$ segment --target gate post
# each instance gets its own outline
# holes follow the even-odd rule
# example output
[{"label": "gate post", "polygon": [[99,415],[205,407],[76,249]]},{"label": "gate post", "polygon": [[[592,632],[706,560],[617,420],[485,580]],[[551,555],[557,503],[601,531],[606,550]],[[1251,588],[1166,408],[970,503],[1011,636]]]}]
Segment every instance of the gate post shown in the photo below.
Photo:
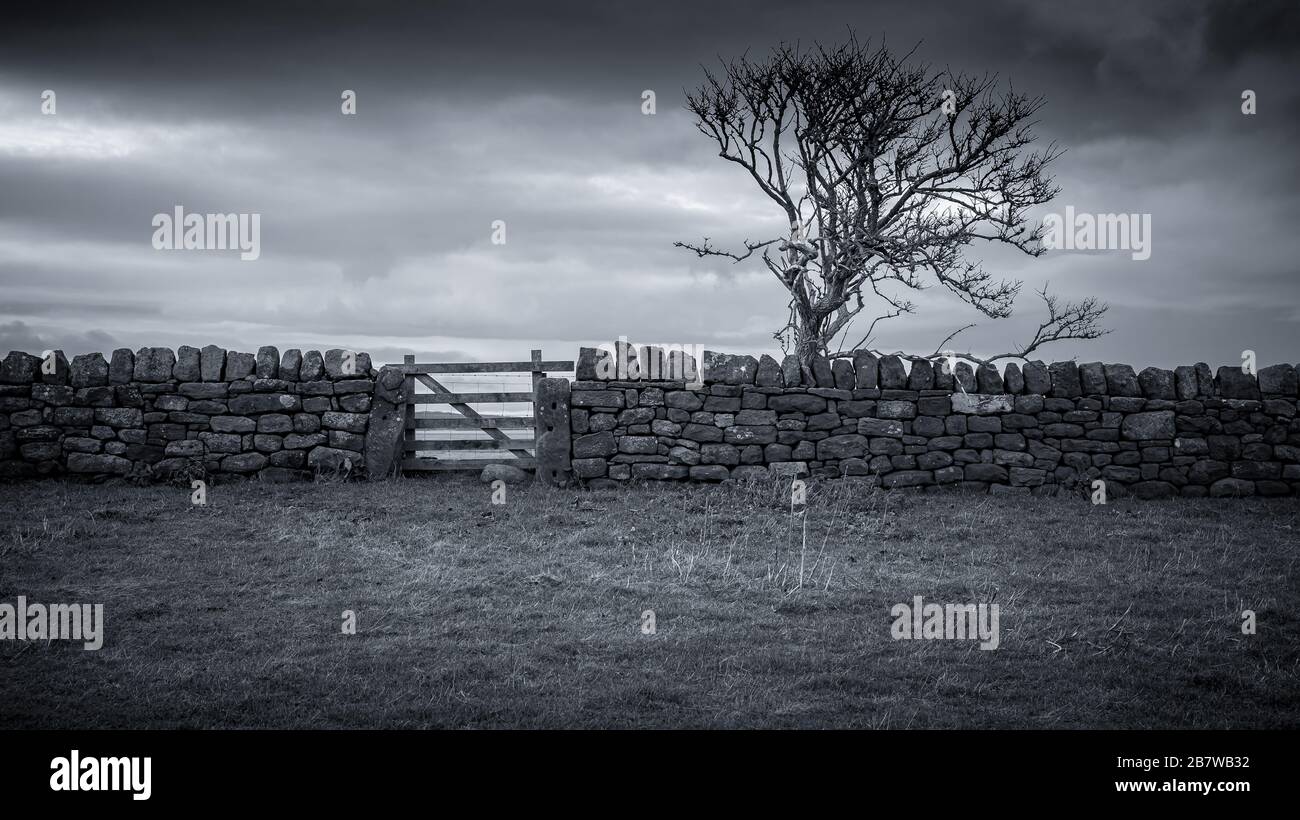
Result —
[{"label": "gate post", "polygon": [[368,480],[378,480],[388,478],[400,473],[401,460],[403,456],[408,394],[406,385],[407,377],[400,369],[386,366],[380,370],[376,379],[366,433],[364,458]]},{"label": "gate post", "polygon": [[570,481],[571,470],[570,451],[571,434],[570,429],[570,382],[563,378],[542,378],[536,381],[534,413],[535,425],[536,480],[554,486],[567,486]]}]

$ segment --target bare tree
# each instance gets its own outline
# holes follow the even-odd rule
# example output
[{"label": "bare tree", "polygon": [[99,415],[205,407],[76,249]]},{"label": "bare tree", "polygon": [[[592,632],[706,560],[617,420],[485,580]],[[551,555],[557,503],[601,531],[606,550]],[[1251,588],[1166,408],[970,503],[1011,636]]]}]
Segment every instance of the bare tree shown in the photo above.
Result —
[{"label": "bare tree", "polygon": [[[723,257],[739,263],[757,254],[790,294],[790,321],[774,335],[806,364],[814,355],[845,356],[870,343],[879,322],[916,311],[906,292],[924,289],[936,281],[989,318],[1009,317],[1022,283],[996,278],[963,257],[964,248],[977,240],[1011,245],[1034,257],[1044,253],[1042,226],[1026,226],[1026,209],[1050,201],[1059,191],[1044,170],[1061,153],[1053,142],[1040,152],[1031,150],[1033,118],[1045,102],[1011,90],[999,91],[994,77],[973,77],[910,62],[913,51],[896,58],[885,46],[872,49],[851,35],[847,43],[833,48],[780,45],[767,59],[754,61],[746,55],[723,64],[719,75],[705,69],[705,83],[688,96],[688,108],[697,118],[697,128],[717,143],[720,157],[741,167],[782,212],[789,234],[745,242],[740,250],[722,250],[709,243],[674,243],[703,257]],[[1042,291],[1050,315],[1033,339],[1016,351],[974,361],[1024,357],[1045,343],[1062,339],[1092,339],[1105,333],[1096,324],[1106,307],[1091,299],[1063,305]],[[855,344],[843,345],[869,302],[878,309]],[[972,324],[945,338],[941,348]]]}]

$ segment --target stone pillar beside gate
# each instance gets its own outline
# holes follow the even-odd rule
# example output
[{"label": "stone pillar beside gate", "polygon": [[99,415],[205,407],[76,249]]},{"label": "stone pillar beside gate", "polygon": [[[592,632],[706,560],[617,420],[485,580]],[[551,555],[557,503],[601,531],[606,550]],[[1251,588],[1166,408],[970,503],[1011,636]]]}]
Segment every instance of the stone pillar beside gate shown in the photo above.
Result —
[{"label": "stone pillar beside gate", "polygon": [[405,414],[407,398],[406,387],[407,377],[400,369],[385,365],[379,372],[375,384],[365,441],[365,455],[366,475],[371,480],[389,479],[400,472],[405,426]]},{"label": "stone pillar beside gate", "polygon": [[570,412],[570,382],[563,378],[542,378],[535,382],[535,403],[534,407],[536,480],[552,486],[567,486],[571,479],[570,447],[571,443]]}]

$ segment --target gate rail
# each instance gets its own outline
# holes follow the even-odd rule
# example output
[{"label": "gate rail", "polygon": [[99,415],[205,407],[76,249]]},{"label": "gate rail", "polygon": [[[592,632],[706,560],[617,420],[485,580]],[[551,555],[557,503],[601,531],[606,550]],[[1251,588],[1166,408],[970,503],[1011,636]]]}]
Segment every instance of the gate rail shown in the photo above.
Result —
[{"label": "gate rail", "polygon": [[[550,372],[565,372],[574,370],[575,361],[543,361],[541,350],[531,350],[531,361],[510,362],[416,363],[414,355],[405,355],[403,364],[391,366],[405,374],[404,435],[401,464],[403,471],[438,471],[477,470],[488,464],[506,464],[527,469],[535,469],[536,425],[537,415],[535,405],[530,416],[483,415],[468,405],[476,403],[535,403],[538,382]],[[451,392],[436,379],[434,374],[532,373],[532,390],[528,392]],[[416,431],[422,429],[457,431],[482,430],[489,439],[417,440]],[[447,459],[418,457],[419,452],[471,451],[500,450],[510,454],[497,458]],[[417,411],[416,406],[446,404],[462,414],[464,418],[445,418]],[[530,439],[512,438],[502,431],[532,429],[535,435]],[[414,389],[417,382],[434,392],[420,394]]]}]

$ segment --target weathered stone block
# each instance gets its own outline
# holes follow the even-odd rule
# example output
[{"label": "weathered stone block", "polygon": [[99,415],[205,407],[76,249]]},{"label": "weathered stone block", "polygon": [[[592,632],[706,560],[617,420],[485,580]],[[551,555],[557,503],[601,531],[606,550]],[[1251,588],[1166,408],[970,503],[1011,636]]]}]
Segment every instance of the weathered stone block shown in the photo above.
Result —
[{"label": "weathered stone block", "polygon": [[[620,390],[599,390],[595,391],[573,390],[570,396],[571,406],[583,408],[604,408],[623,409],[625,401],[625,393]],[[676,393],[682,393],[686,391],[675,391],[666,395],[671,398]]]},{"label": "weathered stone block", "polygon": [[863,418],[858,420],[857,425],[858,434],[864,436],[873,436],[896,437],[901,438],[904,434],[902,421],[871,418]]},{"label": "weathered stone block", "polygon": [[0,363],[0,383],[15,385],[28,385],[40,380],[40,374],[41,358],[20,351],[11,351]]},{"label": "weathered stone block", "polygon": [[703,360],[703,379],[705,383],[721,383],[733,385],[753,384],[757,373],[758,363],[753,356],[726,354],[705,350]]},{"label": "weathered stone block", "polygon": [[1021,370],[1025,381],[1025,392],[1032,394],[1048,395],[1052,389],[1052,378],[1047,365],[1040,360],[1028,361]]},{"label": "weathered stone block", "polygon": [[1091,362],[1079,365],[1079,377],[1082,394],[1087,396],[1107,394],[1106,366],[1100,362]]},{"label": "weathered stone block", "polygon": [[1077,365],[1072,360],[1063,362],[1053,362],[1049,367],[1049,376],[1052,384],[1051,396],[1055,398],[1076,398],[1082,395],[1081,385]]},{"label": "weathered stone block", "polygon": [[231,413],[237,415],[248,415],[264,413],[270,413],[297,412],[301,407],[301,401],[298,396],[289,394],[257,393],[248,393],[233,397],[228,401],[228,406]]},{"label": "weathered stone block", "polygon": [[130,460],[115,455],[80,453],[69,453],[67,459],[67,467],[70,472],[89,474],[106,474],[125,475],[131,470],[132,464]]},{"label": "weathered stone block", "polygon": [[75,388],[99,387],[108,385],[109,371],[109,365],[101,353],[94,353],[75,356],[72,362],[70,370],[70,384]]},{"label": "weathered stone block", "polygon": [[310,350],[303,354],[302,363],[300,367],[298,380],[304,382],[321,381],[325,376],[324,359],[320,351]]},{"label": "weathered stone block", "polygon": [[118,429],[143,427],[143,412],[137,408],[95,408],[95,419],[97,423]]},{"label": "weathered stone block", "polygon": [[226,356],[226,350],[215,345],[206,345],[200,351],[200,379],[205,382],[223,382]]},{"label": "weathered stone block", "polygon": [[985,363],[979,366],[976,371],[976,379],[977,389],[980,394],[995,395],[1000,395],[1004,393],[1004,386],[1003,381],[995,366],[991,364]]},{"label": "weathered stone block", "polygon": [[833,460],[849,458],[861,458],[867,451],[868,441],[863,435],[850,434],[831,436],[816,443],[817,460]]},{"label": "weathered stone block", "polygon": [[856,389],[878,389],[879,371],[879,360],[874,354],[864,350],[855,350],[853,356],[853,364],[856,380]]},{"label": "weathered stone block", "polygon": [[755,383],[760,386],[773,387],[784,387],[784,378],[782,368],[770,355],[764,354],[759,358],[755,379]]},{"label": "weathered stone block", "polygon": [[959,361],[953,368],[953,376],[956,389],[961,392],[970,393],[976,392],[978,390],[976,373],[969,363],[964,361]]},{"label": "weathered stone block", "polygon": [[831,367],[833,378],[833,386],[839,389],[848,390],[855,389],[856,383],[856,379],[852,363],[846,358],[836,358],[831,363]]},{"label": "weathered stone block", "polygon": [[1242,371],[1241,367],[1231,367],[1225,366],[1219,368],[1215,379],[1219,395],[1226,399],[1256,400],[1261,398],[1258,381],[1255,376]]},{"label": "weathered stone block", "polygon": [[142,347],[136,353],[133,380],[137,382],[150,383],[159,383],[171,380],[176,361],[175,353],[169,348],[157,347]]},{"label": "weathered stone block", "polygon": [[915,403],[910,401],[879,401],[876,408],[878,417],[882,419],[907,419],[914,418],[917,414],[917,409]]},{"label": "weathered stone block", "polygon": [[1127,415],[1122,422],[1121,430],[1124,438],[1135,440],[1174,439],[1177,433],[1174,411],[1155,411]]},{"label": "weathered stone block", "polygon": [[[592,458],[613,456],[618,450],[616,442],[612,432],[606,431],[580,436],[573,440],[573,458]],[[721,436],[721,430],[717,434]]]},{"label": "weathered stone block", "polygon": [[279,379],[279,371],[280,355],[278,349],[273,346],[261,346],[258,351],[255,358],[255,372],[257,377],[261,379]]},{"label": "weathered stone block", "polygon": [[128,348],[120,348],[112,351],[109,369],[109,382],[114,385],[125,384],[132,381],[134,377],[135,356]]},{"label": "weathered stone block", "polygon": [[794,393],[790,394],[771,396],[768,401],[768,408],[779,414],[799,413],[814,414],[823,412],[827,409],[826,399],[821,397],[805,393]]},{"label": "weathered stone block", "polygon": [[1300,381],[1296,368],[1288,364],[1278,364],[1261,369],[1258,373],[1258,386],[1261,393],[1291,397],[1296,396]]},{"label": "weathered stone block", "polygon": [[224,372],[224,381],[229,382],[244,379],[254,373],[256,366],[256,358],[253,354],[234,351],[227,351]]},{"label": "weathered stone block", "polygon": [[1175,376],[1173,371],[1152,367],[1148,367],[1141,371],[1138,376],[1140,387],[1145,398],[1163,400],[1176,400],[1178,397],[1175,385]]},{"label": "weathered stone block", "polygon": [[901,359],[896,355],[889,355],[879,359],[879,384],[881,389],[904,389],[907,385],[908,373]]},{"label": "weathered stone block", "polygon": [[954,393],[951,397],[951,408],[954,413],[973,415],[986,415],[1002,413],[1010,413],[1014,409],[1015,397],[1006,394],[998,395],[988,395],[973,393]]},{"label": "weathered stone block", "polygon": [[341,430],[354,433],[364,433],[366,428],[367,416],[359,413],[349,413],[333,411],[322,414],[322,424],[325,429]]},{"label": "weathered stone block", "polygon": [[909,390],[928,390],[934,388],[934,369],[932,363],[925,359],[912,359],[907,385]]}]

